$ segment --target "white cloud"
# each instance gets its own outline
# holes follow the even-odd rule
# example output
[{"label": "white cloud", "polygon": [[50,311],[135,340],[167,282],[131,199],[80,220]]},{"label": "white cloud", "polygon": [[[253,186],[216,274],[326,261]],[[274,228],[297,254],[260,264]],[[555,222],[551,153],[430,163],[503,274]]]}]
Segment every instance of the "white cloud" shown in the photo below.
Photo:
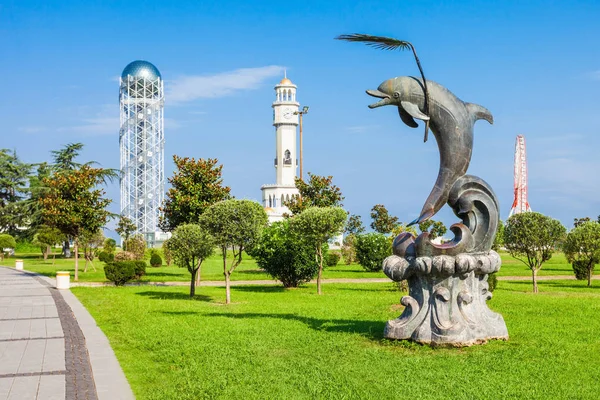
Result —
[{"label": "white cloud", "polygon": [[174,80],[166,82],[166,100],[170,103],[180,103],[187,102],[202,98],[214,98],[227,96],[232,94],[238,90],[243,90],[256,89],[266,80],[283,74],[284,67],[273,65],[264,67],[250,68],[244,68],[226,72],[210,75],[183,76]]}]

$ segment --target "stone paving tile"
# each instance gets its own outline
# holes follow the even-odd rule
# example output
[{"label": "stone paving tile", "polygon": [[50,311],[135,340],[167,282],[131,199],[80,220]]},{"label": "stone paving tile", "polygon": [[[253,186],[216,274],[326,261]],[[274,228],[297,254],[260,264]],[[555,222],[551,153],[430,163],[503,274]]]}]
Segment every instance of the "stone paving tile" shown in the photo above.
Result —
[{"label": "stone paving tile", "polygon": [[66,395],[65,390],[65,376],[60,376],[41,376],[39,384],[37,400],[64,400]]},{"label": "stone paving tile", "polygon": [[13,374],[17,372],[23,355],[27,346],[27,341],[13,341],[11,342],[6,342],[6,347],[0,359],[0,375],[5,374]]},{"label": "stone paving tile", "polygon": [[43,372],[58,371],[65,371],[65,350],[64,339],[50,339],[46,341],[46,346],[43,359],[42,370]]},{"label": "stone paving tile", "polygon": [[15,377],[7,400],[28,400],[30,399],[35,400],[37,396],[38,389],[40,377],[38,376],[29,376],[25,377]]},{"label": "stone paving tile", "polygon": [[15,320],[8,320],[4,321],[0,321],[0,340],[2,340],[11,339],[14,328],[17,321]]},{"label": "stone paving tile", "polygon": [[17,371],[18,374],[27,373],[39,372],[42,370],[42,366],[46,344],[46,340],[32,340],[27,342],[27,344]]},{"label": "stone paving tile", "polygon": [[10,377],[12,378],[0,378],[0,400],[4,400],[8,398],[14,379],[14,378]]}]

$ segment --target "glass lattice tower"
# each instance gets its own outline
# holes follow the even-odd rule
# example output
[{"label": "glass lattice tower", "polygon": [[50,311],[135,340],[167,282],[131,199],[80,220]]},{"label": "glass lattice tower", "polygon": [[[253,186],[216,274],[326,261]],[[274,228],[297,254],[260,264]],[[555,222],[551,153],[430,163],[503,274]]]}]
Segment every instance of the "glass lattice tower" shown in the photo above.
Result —
[{"label": "glass lattice tower", "polygon": [[153,245],[159,233],[158,223],[159,209],[164,199],[164,85],[159,70],[152,64],[145,61],[134,61],[127,65],[123,71],[120,80],[120,133],[119,137],[120,147],[120,165],[122,174],[120,182],[121,200],[121,214],[131,219],[137,228],[136,233],[143,234],[149,246]]}]

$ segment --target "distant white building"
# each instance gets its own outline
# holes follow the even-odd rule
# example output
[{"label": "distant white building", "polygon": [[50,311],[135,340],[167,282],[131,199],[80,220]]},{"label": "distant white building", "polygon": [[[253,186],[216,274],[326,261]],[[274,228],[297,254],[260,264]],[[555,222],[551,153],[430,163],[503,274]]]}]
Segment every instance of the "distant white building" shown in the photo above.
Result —
[{"label": "distant white building", "polygon": [[266,184],[261,187],[262,195],[262,203],[269,218],[269,223],[282,220],[285,213],[290,213],[284,202],[299,194],[298,190],[295,186],[296,171],[298,167],[297,150],[297,129],[299,122],[299,104],[296,99],[296,86],[286,76],[275,86],[276,98],[272,105],[273,109],[273,124],[275,128],[275,136],[276,150],[274,162],[276,173],[276,184]]}]

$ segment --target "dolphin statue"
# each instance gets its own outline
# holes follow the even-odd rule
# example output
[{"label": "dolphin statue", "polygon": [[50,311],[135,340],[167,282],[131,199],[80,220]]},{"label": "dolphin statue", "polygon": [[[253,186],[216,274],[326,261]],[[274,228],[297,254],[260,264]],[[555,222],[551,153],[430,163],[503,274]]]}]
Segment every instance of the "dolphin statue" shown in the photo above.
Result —
[{"label": "dolphin statue", "polygon": [[367,90],[368,95],[382,99],[368,107],[372,108],[388,105],[397,105],[401,120],[410,127],[414,128],[419,127],[415,119],[423,120],[428,124],[435,137],[440,154],[440,167],[436,182],[422,209],[420,216],[408,225],[420,223],[429,219],[439,211],[448,200],[451,189],[455,182],[466,173],[471,159],[473,143],[473,133],[474,125],[477,120],[484,119],[493,125],[493,117],[489,110],[477,104],[465,103],[444,87],[427,79],[427,84],[429,95],[429,115],[424,114],[426,99],[422,80],[414,77],[404,76],[390,79],[382,83],[377,90]]}]

